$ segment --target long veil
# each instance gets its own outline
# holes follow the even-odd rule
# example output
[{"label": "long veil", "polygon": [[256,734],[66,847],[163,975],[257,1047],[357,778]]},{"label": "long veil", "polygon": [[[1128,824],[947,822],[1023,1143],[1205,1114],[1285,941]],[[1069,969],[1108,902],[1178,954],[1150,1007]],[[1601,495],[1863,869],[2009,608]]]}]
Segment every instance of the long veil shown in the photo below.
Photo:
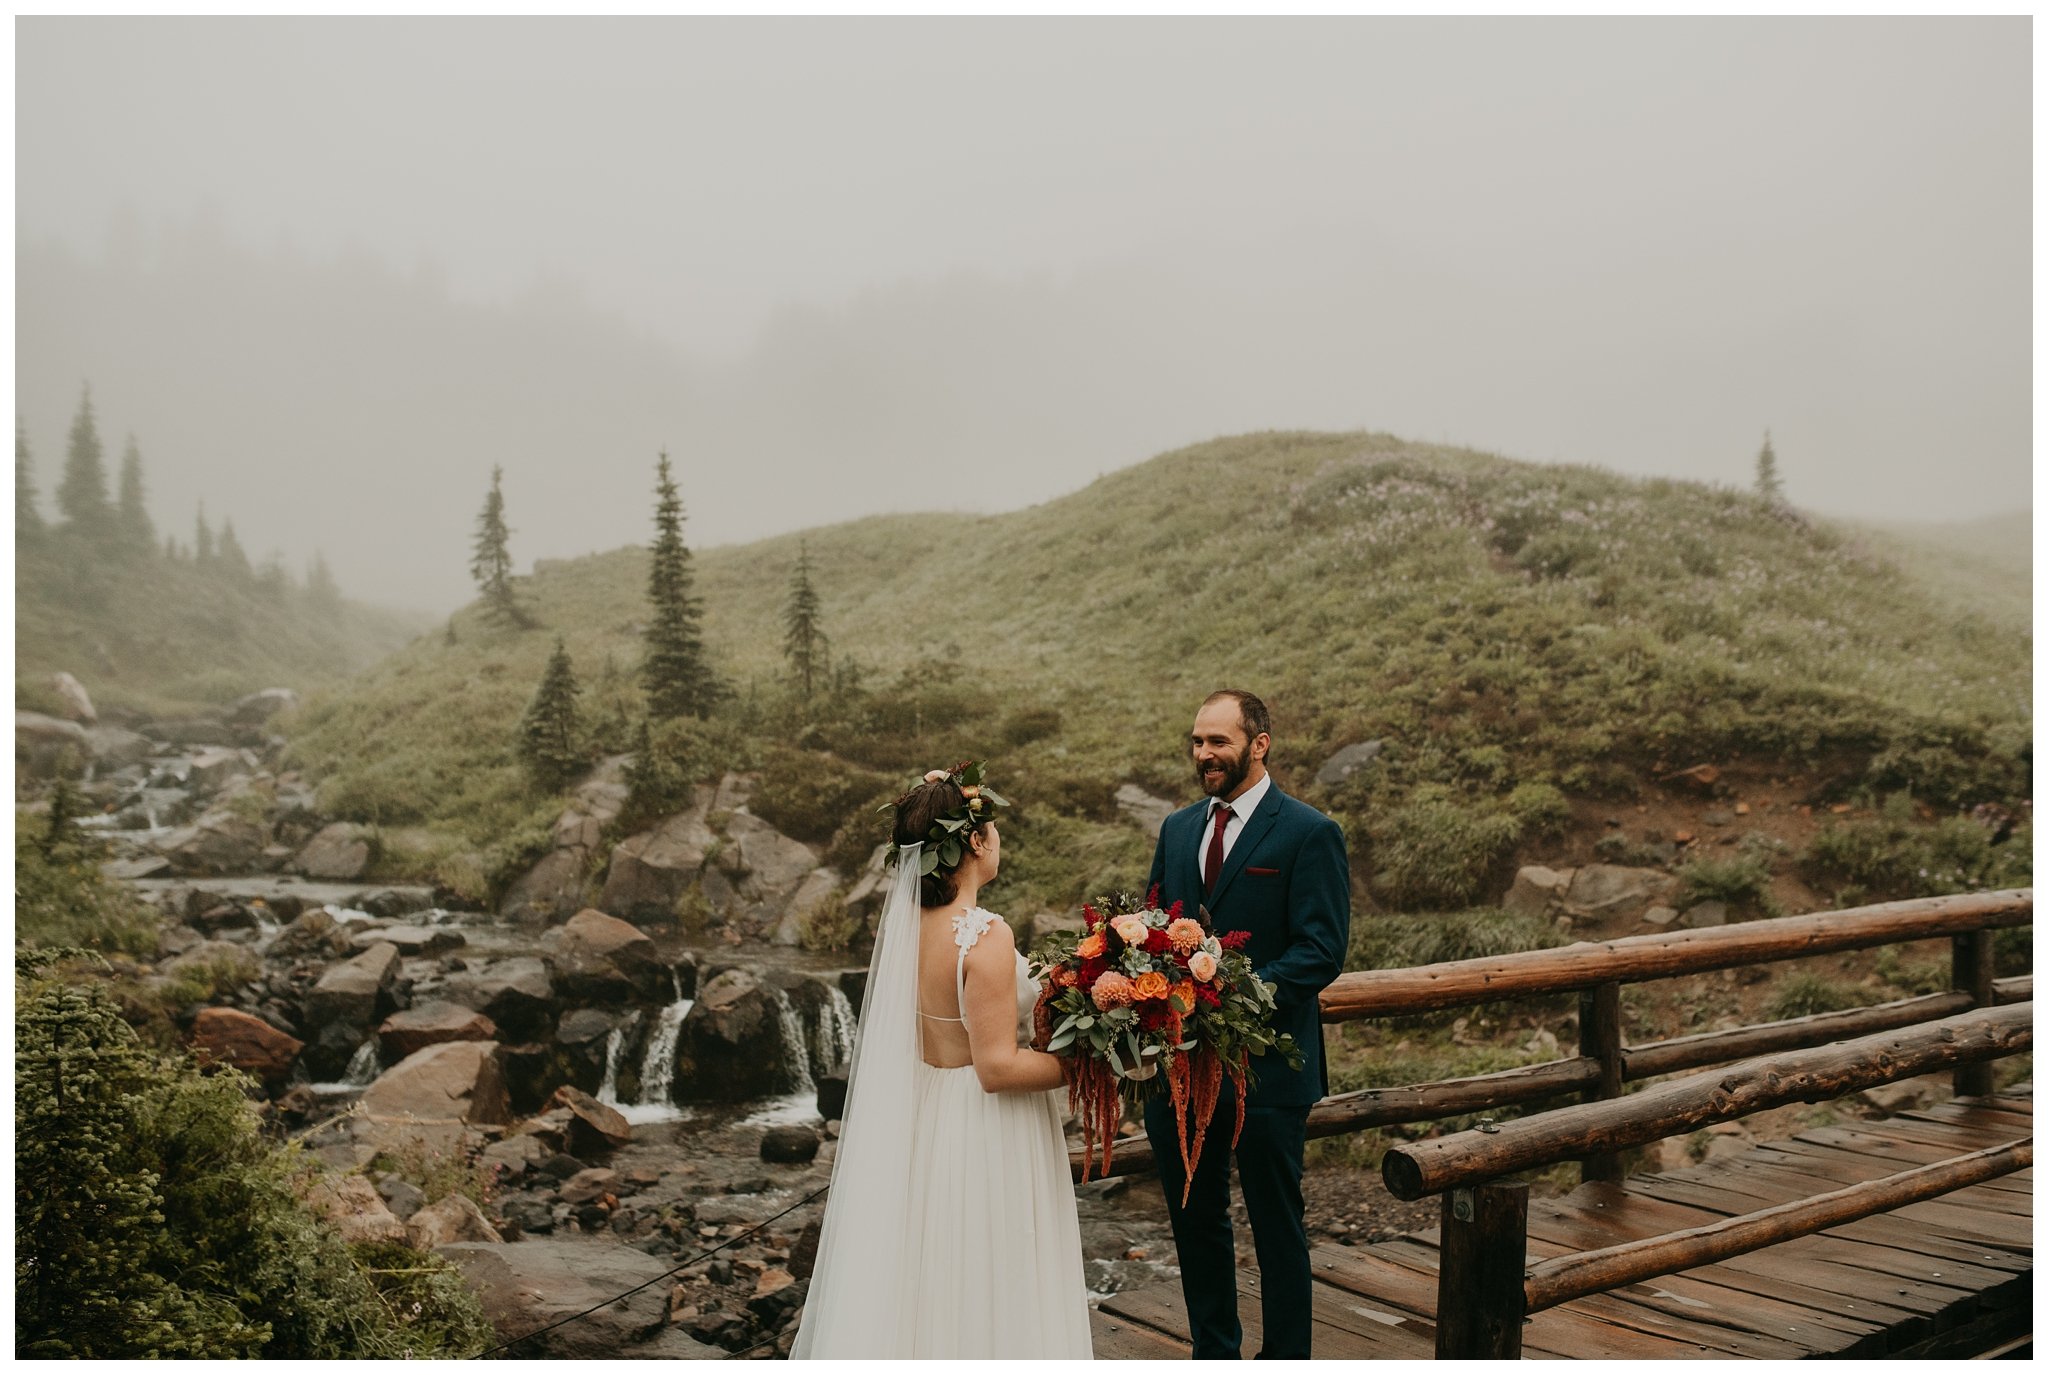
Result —
[{"label": "long veil", "polygon": [[914,1134],[915,1068],[919,1055],[915,1005],[919,942],[918,885],[922,845],[901,846],[895,875],[878,927],[860,1012],[839,1138],[814,1269],[791,1357],[797,1359],[905,1356],[911,1349],[913,1312],[908,1277],[916,1271],[910,1227],[912,1190],[910,1163]]}]

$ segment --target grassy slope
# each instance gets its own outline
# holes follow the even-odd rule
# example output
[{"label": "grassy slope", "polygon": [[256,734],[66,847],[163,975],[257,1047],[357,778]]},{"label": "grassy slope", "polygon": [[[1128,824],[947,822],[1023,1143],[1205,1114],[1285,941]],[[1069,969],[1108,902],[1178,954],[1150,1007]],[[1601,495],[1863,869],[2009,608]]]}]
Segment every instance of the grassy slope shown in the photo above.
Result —
[{"label": "grassy slope", "polygon": [[275,685],[307,691],[347,676],[396,650],[423,628],[419,618],[343,602],[336,609],[317,609],[297,590],[266,591],[255,583],[238,583],[185,564],[153,559],[132,570],[105,564],[97,591],[45,554],[17,551],[15,638],[18,705],[47,710],[54,703],[47,679],[64,670],[79,678],[100,708],[126,708],[152,715],[174,715]]},{"label": "grassy slope", "polygon": [[[1656,766],[1731,759],[1832,767],[1840,790],[1911,788],[1940,808],[2025,794],[2032,642],[2006,616],[1959,612],[1880,554],[1883,541],[1772,513],[1744,494],[1410,444],[1388,436],[1266,433],[1206,443],[1112,474],[1074,495],[1009,515],[880,517],[806,532],[835,648],[863,664],[870,694],[825,711],[807,741],[873,770],[872,784],[945,758],[989,754],[1045,861],[1018,876],[1028,898],[1062,903],[1145,858],[1106,800],[1124,779],[1186,798],[1178,741],[1195,702],[1219,683],[1254,687],[1275,710],[1279,780],[1345,814],[1361,851],[1433,784],[1482,811],[1523,783],[1551,783],[1576,796],[1628,796]],[[456,617],[457,644],[429,635],[308,707],[295,747],[341,813],[388,824],[429,825],[499,866],[533,843],[560,803],[528,789],[511,755],[512,728],[540,674],[552,633],[490,630],[472,608]],[[714,733],[733,764],[778,763],[782,606],[799,536],[702,551],[696,564],[712,654],[742,695]],[[564,635],[600,725],[595,749],[629,747],[646,561],[629,548],[545,568],[521,586],[542,624]],[[1371,737],[1390,741],[1387,767],[1371,786],[1328,798],[1308,783],[1333,748]]]}]

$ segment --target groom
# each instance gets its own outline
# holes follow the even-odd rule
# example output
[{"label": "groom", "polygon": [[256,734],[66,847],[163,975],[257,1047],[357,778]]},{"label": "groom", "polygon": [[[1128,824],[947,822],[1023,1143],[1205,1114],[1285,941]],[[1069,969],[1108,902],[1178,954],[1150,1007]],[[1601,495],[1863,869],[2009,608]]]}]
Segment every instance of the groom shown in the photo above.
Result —
[{"label": "groom", "polygon": [[[1305,1060],[1298,1072],[1274,1055],[1255,1058],[1243,1130],[1236,1152],[1238,1176],[1257,1255],[1263,1326],[1262,1359],[1305,1359],[1311,1355],[1311,1271],[1301,1189],[1306,1121],[1310,1106],[1328,1092],[1317,995],[1340,972],[1349,932],[1349,877],[1344,837],[1336,822],[1275,788],[1264,766],[1271,743],[1268,710],[1252,693],[1226,689],[1210,694],[1195,717],[1189,749],[1206,800],[1168,816],[1159,835],[1148,886],[1158,886],[1161,906],[1207,907],[1217,933],[1250,932],[1246,951],[1256,972],[1276,989],[1275,1031],[1291,1033]],[[1146,1119],[1178,1251],[1195,1357],[1237,1359],[1242,1335],[1237,1309],[1237,1263],[1228,1205],[1233,1097],[1227,1078],[1184,1208],[1181,1201],[1185,1179],[1171,1104],[1163,1097],[1149,1101]]]}]

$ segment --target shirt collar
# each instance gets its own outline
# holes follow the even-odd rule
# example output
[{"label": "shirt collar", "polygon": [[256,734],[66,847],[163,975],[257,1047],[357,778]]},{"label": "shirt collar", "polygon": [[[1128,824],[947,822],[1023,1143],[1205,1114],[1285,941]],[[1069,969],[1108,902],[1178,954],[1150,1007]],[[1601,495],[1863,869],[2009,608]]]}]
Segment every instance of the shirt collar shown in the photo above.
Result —
[{"label": "shirt collar", "polygon": [[[1256,784],[1229,804],[1234,816],[1240,820],[1249,818],[1255,811],[1270,787],[1272,782],[1270,772]],[[1221,798],[1211,798],[1211,815],[1213,816],[1216,807],[1222,803]]]}]

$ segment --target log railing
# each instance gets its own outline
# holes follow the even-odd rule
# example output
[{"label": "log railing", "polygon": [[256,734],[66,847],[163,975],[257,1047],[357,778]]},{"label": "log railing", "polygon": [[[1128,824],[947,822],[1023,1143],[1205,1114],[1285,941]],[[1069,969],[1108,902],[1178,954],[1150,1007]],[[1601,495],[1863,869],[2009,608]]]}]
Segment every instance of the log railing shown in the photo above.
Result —
[{"label": "log railing", "polygon": [[[1309,1114],[1310,1137],[1486,1112],[1580,1093],[1577,1105],[1392,1148],[1382,1159],[1382,1178],[1398,1198],[1444,1197],[1436,1336],[1438,1358],[1516,1358],[1525,1315],[1607,1289],[1727,1258],[2030,1167],[2031,1139],[1682,1232],[1526,1265],[1527,1186],[1500,1177],[1576,1158],[1584,1180],[1618,1179],[1621,1150],[1785,1104],[1820,1101],[1937,1070],[1952,1070],[1958,1095],[1990,1093],[1993,1061],[2031,1050],[2031,976],[1993,978],[1992,933],[2032,922],[2031,889],[1899,902],[1694,931],[1656,934],[1421,967],[1342,974],[1321,996],[1324,1022],[1410,1016],[1482,1003],[1579,993],[1579,1053],[1556,1061],[1482,1076],[1353,1092],[1324,1099]],[[1619,1014],[1621,985],[1943,937],[1951,941],[1951,990],[1879,1005],[1628,1046]],[[1120,1141],[1112,1172],[1136,1174],[1154,1166],[1143,1137]],[[1628,1095],[1628,1083],[1722,1065]]]},{"label": "log railing", "polygon": [[[2032,917],[2031,889],[1899,902],[1684,932],[1661,933],[1419,967],[1346,973],[1322,992],[1324,1022],[1417,1015],[1487,1002],[1581,992],[1579,1055],[1488,1075],[1332,1095],[1311,1108],[1306,1131],[1311,1138],[1491,1111],[1575,1093],[1617,1098],[1627,1083],[1764,1054],[1803,1049],[1955,1015],[1980,1005],[1977,978],[1994,929],[2027,925]],[[1959,986],[1948,993],[1633,1046],[1621,1044],[1618,1020],[1602,1012],[1618,1005],[1620,985],[1936,938],[1950,938],[1958,951],[1953,964]],[[1141,1135],[1117,1142],[1111,1174],[1147,1173],[1155,1167],[1149,1145]],[[1991,983],[1991,1002],[2031,1001],[2031,975]],[[1585,1178],[1617,1178],[1616,1164],[1596,1154],[1582,1167]],[[1075,1178],[1081,1177],[1081,1152],[1070,1155]]]}]

